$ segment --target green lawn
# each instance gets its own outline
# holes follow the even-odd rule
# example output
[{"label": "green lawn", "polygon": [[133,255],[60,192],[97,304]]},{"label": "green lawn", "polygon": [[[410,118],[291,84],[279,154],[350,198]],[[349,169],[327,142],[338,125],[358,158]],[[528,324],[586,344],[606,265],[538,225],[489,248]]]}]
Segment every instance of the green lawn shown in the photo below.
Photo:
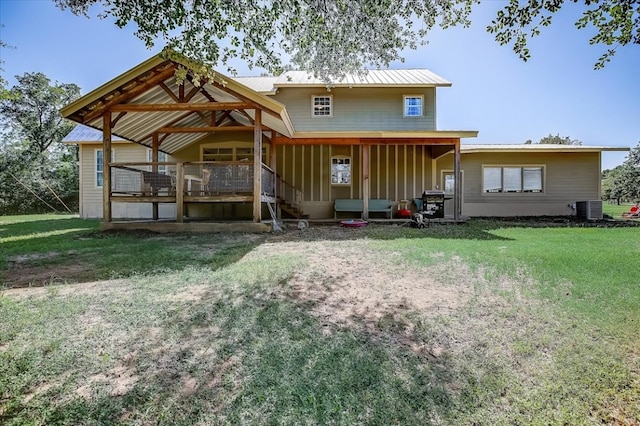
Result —
[{"label": "green lawn", "polygon": [[622,218],[622,214],[629,211],[633,204],[631,203],[623,203],[619,205],[606,202],[603,202],[603,213],[610,216],[615,219],[619,219]]},{"label": "green lawn", "polygon": [[65,216],[0,217],[0,279],[6,284],[20,282],[18,277],[49,273],[56,278],[32,282],[33,288],[6,289],[0,296],[0,423],[8,425],[95,424],[418,424],[637,424],[640,412],[640,227],[586,227],[579,224],[474,220],[464,225],[437,225],[421,230],[389,225],[371,225],[364,229],[312,226],[304,232],[293,230],[273,235],[163,235],[148,233],[99,233],[96,222]]}]

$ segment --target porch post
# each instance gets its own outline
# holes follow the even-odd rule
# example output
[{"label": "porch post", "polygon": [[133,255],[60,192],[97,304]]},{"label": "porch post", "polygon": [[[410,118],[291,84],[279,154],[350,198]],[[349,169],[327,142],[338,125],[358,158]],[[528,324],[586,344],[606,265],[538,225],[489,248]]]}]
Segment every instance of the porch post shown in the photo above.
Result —
[{"label": "porch post", "polygon": [[[152,162],[157,163],[158,159],[159,137],[157,132],[154,132],[152,136]],[[158,203],[153,201],[152,206],[152,217],[154,221],[158,220],[159,216],[158,211]],[[152,173],[158,173],[158,165],[153,163],[152,168]],[[157,195],[154,191],[153,195],[155,196]]]},{"label": "porch post", "polygon": [[[273,179],[274,197],[277,201],[280,188],[278,187],[277,168],[277,159],[276,144],[275,140],[276,132],[273,130],[271,130],[270,146],[269,157],[269,166],[273,171]],[[276,215],[279,220],[281,218],[281,214],[280,203],[276,203]]]},{"label": "porch post", "polygon": [[255,110],[254,127],[254,175],[253,198],[253,221],[257,223],[262,221],[261,212],[262,174],[262,137],[261,114],[261,110],[256,108]]},{"label": "porch post", "polygon": [[108,223],[112,221],[111,189],[111,140],[112,136],[111,131],[111,111],[106,111],[103,115],[103,222]]},{"label": "porch post", "polygon": [[184,222],[184,172],[183,163],[177,163],[176,166],[176,220],[179,224]]},{"label": "porch post", "polygon": [[461,161],[460,144],[460,138],[455,142],[454,151],[454,174],[455,178],[454,183],[454,220],[459,220],[461,213],[461,189],[462,185],[461,176],[460,159]]},{"label": "porch post", "polygon": [[369,166],[369,145],[361,145],[362,155],[362,187],[363,209],[363,219],[368,220],[369,213],[368,206],[368,201],[370,197]]}]

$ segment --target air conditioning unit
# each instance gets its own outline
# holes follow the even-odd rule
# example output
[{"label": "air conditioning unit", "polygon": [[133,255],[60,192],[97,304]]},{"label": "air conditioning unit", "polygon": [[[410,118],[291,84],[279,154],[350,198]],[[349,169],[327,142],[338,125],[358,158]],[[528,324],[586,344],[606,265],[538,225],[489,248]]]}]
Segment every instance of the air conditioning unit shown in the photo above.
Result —
[{"label": "air conditioning unit", "polygon": [[588,201],[580,201],[576,202],[576,211],[577,217],[582,218],[588,220],[599,220],[603,219],[603,215],[602,200],[590,200]]}]

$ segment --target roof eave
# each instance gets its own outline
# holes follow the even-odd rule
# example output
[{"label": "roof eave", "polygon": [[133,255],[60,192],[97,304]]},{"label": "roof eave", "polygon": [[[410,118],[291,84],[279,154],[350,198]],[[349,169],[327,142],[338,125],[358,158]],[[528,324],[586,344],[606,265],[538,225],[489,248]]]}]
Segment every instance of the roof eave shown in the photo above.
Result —
[{"label": "roof eave", "polygon": [[404,138],[409,139],[416,138],[474,138],[478,136],[478,131],[464,130],[431,130],[429,131],[339,131],[333,132],[329,131],[319,132],[295,132],[292,137],[293,139],[304,138],[375,138],[379,139],[390,138]]}]

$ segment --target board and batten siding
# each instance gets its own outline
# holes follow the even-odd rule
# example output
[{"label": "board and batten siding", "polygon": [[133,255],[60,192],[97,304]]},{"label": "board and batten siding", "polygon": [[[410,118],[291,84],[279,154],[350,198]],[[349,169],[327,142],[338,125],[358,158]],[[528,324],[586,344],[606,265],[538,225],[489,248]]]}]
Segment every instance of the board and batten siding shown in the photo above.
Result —
[{"label": "board and batten siding", "polygon": [[[383,130],[436,130],[435,88],[334,88],[329,91],[323,88],[281,88],[273,98],[286,105],[290,117],[296,130],[301,132],[310,131],[360,131]],[[423,115],[419,117],[404,117],[404,95],[423,95]],[[312,96],[332,96],[332,117],[312,116]]]},{"label": "board and batten siding", "polygon": [[[461,166],[464,174],[463,197],[463,214],[467,216],[494,216],[498,217],[513,216],[572,215],[576,213],[570,205],[577,201],[600,200],[600,153],[595,152],[559,153],[497,153],[467,153],[462,155]],[[483,166],[544,166],[543,193],[483,193]],[[443,169],[451,167],[453,156],[446,156],[440,162]]]},{"label": "board and batten siding", "polygon": [[[303,192],[302,210],[313,219],[333,218],[334,212],[334,200],[339,198],[354,199],[362,198],[363,191],[362,170],[362,148],[357,145],[318,145],[296,146],[277,146],[277,173],[289,184]],[[423,191],[432,187],[432,171],[431,150],[429,146],[407,145],[370,145],[370,168],[369,172],[370,198],[390,199],[394,204],[401,200],[411,200],[416,197],[420,197]],[[352,185],[331,185],[331,157],[342,156],[350,157],[352,161]]]},{"label": "board and batten siding", "polygon": [[[80,217],[85,218],[102,218],[103,195],[102,188],[96,185],[96,151],[102,149],[102,144],[79,144],[80,172]],[[112,148],[115,162],[148,162],[147,148],[137,144],[129,143],[113,143]],[[112,203],[113,219],[124,218],[152,218],[152,205],[148,203]],[[176,210],[174,204],[159,204],[159,218],[175,218]]]}]

